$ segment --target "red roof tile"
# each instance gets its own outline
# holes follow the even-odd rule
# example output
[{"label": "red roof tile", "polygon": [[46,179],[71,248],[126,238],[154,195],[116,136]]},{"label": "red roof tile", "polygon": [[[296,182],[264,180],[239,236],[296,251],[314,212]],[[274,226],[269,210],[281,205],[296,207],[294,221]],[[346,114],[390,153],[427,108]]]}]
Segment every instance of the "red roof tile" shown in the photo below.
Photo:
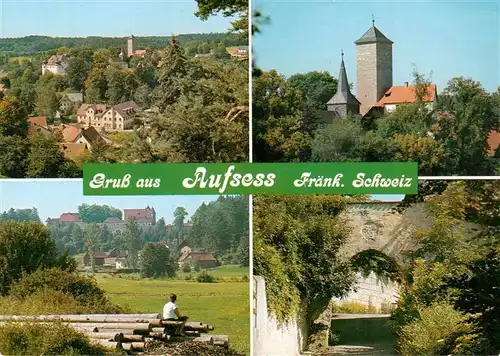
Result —
[{"label": "red roof tile", "polygon": [[34,126],[38,126],[47,127],[47,118],[44,116],[40,116],[38,117],[29,117],[28,120],[29,124]]},{"label": "red roof tile", "polygon": [[[383,97],[373,107],[381,107],[387,104],[393,104],[412,103],[417,101],[415,94],[415,85],[411,85],[407,86],[394,86],[389,89],[385,92]],[[437,86],[434,84],[430,84],[427,89],[427,95],[424,96],[423,101],[426,102],[431,102],[435,99],[437,92]]]},{"label": "red roof tile", "polygon": [[62,213],[59,219],[60,222],[81,222],[78,213]]}]

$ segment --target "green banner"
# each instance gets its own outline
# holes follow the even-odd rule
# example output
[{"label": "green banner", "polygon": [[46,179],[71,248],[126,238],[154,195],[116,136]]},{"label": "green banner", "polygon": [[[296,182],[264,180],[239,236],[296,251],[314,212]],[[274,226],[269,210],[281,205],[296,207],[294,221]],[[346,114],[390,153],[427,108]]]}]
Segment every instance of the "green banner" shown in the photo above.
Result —
[{"label": "green banner", "polygon": [[204,195],[237,194],[243,195],[256,194],[416,194],[418,187],[418,170],[417,163],[349,163],[204,163],[102,164],[86,164],[83,169],[84,195]]}]

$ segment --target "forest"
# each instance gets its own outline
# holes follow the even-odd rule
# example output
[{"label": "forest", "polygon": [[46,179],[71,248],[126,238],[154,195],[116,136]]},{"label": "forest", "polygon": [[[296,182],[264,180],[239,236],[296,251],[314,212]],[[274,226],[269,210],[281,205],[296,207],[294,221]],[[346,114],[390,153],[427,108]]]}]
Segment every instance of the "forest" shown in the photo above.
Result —
[{"label": "forest", "polygon": [[[0,38],[0,63],[10,57],[18,57],[35,56],[41,53],[49,54],[62,47],[73,48],[83,47],[90,48],[94,51],[107,48],[117,48],[126,47],[127,37],[59,37],[37,36],[28,36],[20,38]],[[221,43],[226,47],[235,46],[246,45],[247,41],[245,37],[240,34],[232,33],[202,33],[200,34],[180,34],[175,36],[180,43],[190,53],[196,47],[201,46],[199,53],[208,53],[203,51],[203,47]],[[160,49],[165,48],[171,39],[171,36],[153,36],[141,37],[135,37],[137,48],[153,48]]]},{"label": "forest", "polygon": [[[241,196],[221,196],[217,200],[207,204],[203,203],[190,218],[184,207],[178,207],[173,213],[174,219],[168,228],[164,218],[159,218],[153,226],[140,226],[133,220],[126,223],[124,229],[111,232],[107,226],[102,224],[107,218],[112,217],[122,219],[122,213],[119,209],[105,205],[94,205],[83,204],[78,207],[78,215],[84,225],[69,222],[48,222],[47,226],[57,249],[61,253],[67,251],[70,256],[91,251],[108,251],[115,248],[129,251],[129,254],[136,255],[149,243],[166,242],[174,253],[178,252],[178,246],[183,243],[196,250],[203,250],[214,255],[221,264],[239,264],[245,266],[249,266],[249,237],[248,198]],[[0,221],[28,221],[41,223],[37,209],[11,209],[0,214]],[[186,227],[186,222],[191,222],[192,226]]]},{"label": "forest", "polygon": [[[437,106],[432,110],[428,110],[420,97],[415,103],[399,105],[395,111],[369,119],[354,115],[335,119],[330,123],[322,121],[320,112],[326,110],[326,103],[336,92],[338,81],[327,72],[298,73],[287,78],[275,70],[264,72],[257,71],[253,83],[253,109],[254,161],[259,162],[335,162],[351,161],[382,162],[398,161],[419,162],[419,174],[428,176],[439,175],[492,175],[500,173],[500,149],[492,152],[488,144],[488,138],[491,132],[500,129],[500,86],[495,94],[486,92],[479,82],[463,77],[452,78],[439,96]],[[423,90],[431,83],[428,77],[415,71],[414,80],[416,91]]]}]

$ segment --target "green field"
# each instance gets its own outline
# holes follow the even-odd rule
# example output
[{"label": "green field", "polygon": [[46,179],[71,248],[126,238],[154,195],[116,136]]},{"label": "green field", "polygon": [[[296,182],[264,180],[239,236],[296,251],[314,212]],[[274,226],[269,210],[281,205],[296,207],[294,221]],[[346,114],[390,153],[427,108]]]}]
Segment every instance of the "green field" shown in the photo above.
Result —
[{"label": "green field", "polygon": [[[99,284],[106,292],[112,302],[128,308],[130,312],[147,313],[160,313],[170,293],[175,293],[178,297],[177,305],[182,313],[188,315],[191,321],[198,321],[216,326],[213,334],[228,334],[231,347],[246,354],[250,354],[250,309],[249,282],[232,282],[202,283],[179,280],[166,280],[130,279],[125,276],[115,276],[95,274],[95,276]],[[248,275],[248,268],[230,267],[222,267],[208,272],[217,277],[227,277]]]}]

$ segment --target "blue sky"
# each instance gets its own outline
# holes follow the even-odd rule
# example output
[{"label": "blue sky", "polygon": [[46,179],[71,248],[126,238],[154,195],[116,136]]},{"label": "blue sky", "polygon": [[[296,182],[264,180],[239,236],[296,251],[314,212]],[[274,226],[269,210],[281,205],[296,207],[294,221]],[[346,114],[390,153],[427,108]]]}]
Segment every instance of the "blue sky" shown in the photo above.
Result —
[{"label": "blue sky", "polygon": [[83,196],[82,180],[62,181],[17,181],[1,180],[0,185],[0,213],[12,208],[17,209],[36,207],[43,222],[49,217],[57,217],[64,212],[77,212],[77,208],[81,203],[107,205],[121,209],[128,208],[144,208],[148,205],[154,207],[158,219],[163,217],[167,223],[173,222],[173,213],[176,207],[181,206],[185,207],[190,217],[202,203],[216,200],[218,196],[117,196]]},{"label": "blue sky", "polygon": [[355,42],[372,26],[372,13],[375,17],[375,26],[393,42],[393,85],[403,85],[405,81],[412,82],[413,62],[420,72],[428,75],[432,70],[432,82],[438,85],[438,91],[442,90],[449,79],[458,76],[470,77],[481,82],[484,88],[492,93],[500,83],[500,14],[498,1],[490,0],[481,2],[472,0],[451,2],[439,0],[427,1],[392,1],[388,2],[372,1],[312,1],[254,0],[253,4],[270,18],[270,23],[261,26],[262,33],[253,37],[253,45],[258,64],[263,70],[275,69],[287,76],[296,73],[303,73],[314,70],[328,71],[337,78],[340,65],[340,52],[344,50],[349,82],[356,83]]},{"label": "blue sky", "polygon": [[202,21],[193,14],[198,10],[195,0],[160,0],[148,1],[138,0],[132,1],[106,0],[102,1],[94,0],[0,0],[0,37],[20,37],[29,35],[66,36],[110,36],[123,37],[132,34],[139,36],[146,36],[194,33],[224,32],[231,28],[231,19],[219,16],[210,18],[206,21]]},{"label": "blue sky", "polygon": [[[48,217],[57,217],[64,212],[77,212],[77,207],[83,203],[91,204],[108,205],[121,209],[130,208],[144,208],[148,205],[155,208],[158,219],[163,217],[167,223],[172,222],[174,209],[179,206],[185,207],[190,218],[202,203],[216,200],[219,196],[96,196],[83,196],[82,180],[9,180],[0,180],[0,213],[12,208],[16,209],[37,208],[41,219],[45,221]],[[392,201],[401,201],[405,195],[374,195],[370,198],[375,200]]]}]

